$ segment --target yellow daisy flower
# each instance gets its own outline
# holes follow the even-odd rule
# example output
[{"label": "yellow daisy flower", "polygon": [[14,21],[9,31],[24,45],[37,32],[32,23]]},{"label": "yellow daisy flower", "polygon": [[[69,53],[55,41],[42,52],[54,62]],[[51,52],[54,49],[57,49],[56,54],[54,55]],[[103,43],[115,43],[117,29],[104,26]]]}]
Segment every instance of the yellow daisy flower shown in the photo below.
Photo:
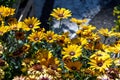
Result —
[{"label": "yellow daisy flower", "polygon": [[0,14],[1,16],[4,11],[5,7],[6,6],[0,6]]},{"label": "yellow daisy flower", "polygon": [[97,28],[91,25],[82,25],[81,27],[80,25],[80,29],[75,33],[80,37],[88,37],[92,35],[94,29],[95,30]]},{"label": "yellow daisy flower", "polygon": [[28,39],[32,42],[36,42],[34,43],[38,42],[42,42],[41,41],[44,37],[44,33],[42,32],[34,32],[28,36]]},{"label": "yellow daisy flower", "polygon": [[71,40],[71,44],[75,44],[83,46],[87,44],[88,42],[85,38],[81,37],[82,38],[76,37],[78,38],[74,38]]},{"label": "yellow daisy flower", "polygon": [[5,68],[9,67],[8,63],[4,60],[0,58],[0,68],[3,69],[7,69]]},{"label": "yellow daisy flower", "polygon": [[111,64],[112,66],[112,59],[110,58],[105,60],[99,59],[90,59],[90,62],[87,64],[90,64],[90,68],[94,69],[92,70],[97,70],[97,71],[105,73],[103,72],[105,72],[105,68],[106,70]]},{"label": "yellow daisy flower", "polygon": [[25,43],[22,47],[22,49],[25,53],[26,52],[30,49],[30,45]]},{"label": "yellow daisy flower", "polygon": [[91,31],[96,29],[96,27],[92,25],[82,25],[81,27],[80,25],[80,30],[84,30],[82,31],[87,30]]},{"label": "yellow daisy flower", "polygon": [[62,54],[64,57],[62,58],[69,57],[72,59],[72,58],[76,58],[80,57],[81,53],[82,54],[81,50],[81,46],[79,46],[74,44],[72,45],[68,45],[66,49],[66,47],[63,48]]},{"label": "yellow daisy flower", "polygon": [[115,54],[116,55],[120,53],[120,44],[114,44],[116,45],[109,46],[105,49],[107,52],[111,52]]},{"label": "yellow daisy flower", "polygon": [[78,26],[88,21],[86,20],[88,19],[82,19],[82,20],[74,18],[71,18],[70,21],[76,23]]},{"label": "yellow daisy flower", "polygon": [[88,74],[92,76],[97,76],[99,74],[90,68],[84,68],[80,70],[86,75],[88,75]]},{"label": "yellow daisy flower", "polygon": [[119,54],[120,52],[120,44],[116,44],[118,45],[114,45],[113,51],[115,54]]},{"label": "yellow daisy flower", "polygon": [[65,78],[66,79],[71,80],[75,80],[74,74],[72,73],[66,72],[68,73],[65,73],[63,74]]},{"label": "yellow daisy flower", "polygon": [[9,25],[13,24],[17,24],[18,23],[16,18],[12,18],[12,17],[7,20],[7,21]]},{"label": "yellow daisy flower", "polygon": [[1,26],[0,29],[0,36],[1,36],[5,33],[9,31],[9,27],[7,26]]},{"label": "yellow daisy flower", "polygon": [[56,41],[60,46],[64,46],[70,43],[71,41],[68,35],[69,34],[63,33],[65,34],[59,35],[57,37],[57,41]]},{"label": "yellow daisy flower", "polygon": [[56,8],[58,9],[53,9],[53,11],[50,15],[58,20],[64,19],[68,19],[66,18],[71,17],[71,11],[67,9],[63,8]]},{"label": "yellow daisy flower", "polygon": [[101,37],[97,34],[95,33],[91,33],[91,36],[86,37],[86,38],[89,42],[92,41],[93,42],[100,41]]},{"label": "yellow daisy flower", "polygon": [[82,65],[83,64],[79,61],[73,61],[75,62],[70,61],[69,62],[65,62],[65,68],[69,70],[70,71],[79,71]]},{"label": "yellow daisy flower", "polygon": [[4,17],[6,17],[14,14],[15,13],[15,9],[3,6],[0,6],[0,14]]},{"label": "yellow daisy flower", "polygon": [[23,24],[22,29],[26,31],[31,31],[29,30],[36,31],[34,30],[41,27],[39,26],[41,23],[37,18],[31,17],[33,18],[27,17],[29,18],[24,19],[24,23]]},{"label": "yellow daisy flower", "polygon": [[101,34],[106,37],[111,37],[109,36],[113,35],[113,32],[108,30],[106,27],[106,29],[102,28],[98,30],[98,33]]},{"label": "yellow daisy flower", "polygon": [[89,57],[92,59],[100,59],[105,60],[110,58],[110,55],[105,52],[98,50],[100,51],[95,52],[94,54]]},{"label": "yellow daisy flower", "polygon": [[23,24],[21,23],[23,22],[15,22],[17,23],[13,23],[9,24],[10,30],[20,30]]},{"label": "yellow daisy flower", "polygon": [[59,36],[52,31],[47,31],[45,35],[45,39],[48,43],[52,43],[57,40],[57,36]]},{"label": "yellow daisy flower", "polygon": [[41,65],[44,65],[48,68],[55,69],[53,70],[58,70],[60,68],[57,66],[61,65],[59,63],[61,62],[57,59],[59,58],[54,57],[51,52],[45,49],[41,49],[36,52],[36,57],[39,61]]},{"label": "yellow daisy flower", "polygon": [[21,65],[22,65],[21,70],[22,72],[26,72],[34,63],[34,61],[30,58],[24,58]]},{"label": "yellow daisy flower", "polygon": [[113,32],[113,34],[112,35],[116,37],[120,37],[120,32]]}]

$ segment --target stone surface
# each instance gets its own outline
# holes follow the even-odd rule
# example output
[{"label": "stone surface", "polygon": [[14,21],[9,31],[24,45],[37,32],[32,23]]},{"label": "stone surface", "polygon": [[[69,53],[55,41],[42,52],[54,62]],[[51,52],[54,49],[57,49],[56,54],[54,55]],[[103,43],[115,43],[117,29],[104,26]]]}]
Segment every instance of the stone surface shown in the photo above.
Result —
[{"label": "stone surface", "polygon": [[[89,18],[93,16],[99,12],[101,8],[105,6],[105,5],[111,1],[112,0],[68,0],[70,1],[66,0],[51,0],[53,1],[49,0],[32,0],[34,1],[35,11],[35,16],[39,18],[42,14],[41,12],[42,12],[45,6],[47,6],[47,9],[50,9],[48,8],[52,6],[54,8],[58,7],[62,7],[67,8],[71,10],[73,14],[73,17],[80,18],[86,17]],[[43,5],[46,4],[48,5]],[[47,11],[49,10],[45,10]],[[54,4],[51,4],[52,3]],[[49,5],[50,4],[52,5]]]},{"label": "stone surface", "polygon": [[[91,22],[91,24],[96,25],[94,26],[99,25],[98,27],[100,26],[99,23],[101,24],[98,19],[97,17],[97,20],[94,18],[93,17],[104,7],[112,0],[68,0],[70,1],[66,0],[51,0],[53,1],[49,0],[34,0],[35,4],[35,14],[36,12],[35,16],[41,19],[39,20],[42,20],[42,23],[45,23],[41,26],[45,27],[47,26],[46,23],[49,17],[49,15],[53,8],[61,7],[66,8],[70,10],[71,10],[72,14],[72,17],[74,17],[78,19],[87,18],[89,22],[90,20]],[[59,25],[59,21],[54,21],[54,25],[53,25],[55,33],[56,32],[62,31],[60,30],[67,32],[65,31],[69,31],[70,32],[70,36],[73,38],[75,35],[75,33],[78,29],[77,25],[73,23],[72,23],[68,20],[63,20],[62,23],[62,28],[58,29]],[[105,23],[103,24],[107,24],[107,22],[103,20],[101,20]],[[92,17],[93,19],[95,19],[91,21]],[[105,16],[101,16],[104,17],[105,19]],[[100,14],[103,15],[105,14]],[[109,20],[111,20],[110,18]],[[109,10],[108,11],[109,13]]]},{"label": "stone surface", "polygon": [[116,18],[117,17],[113,16],[113,8],[106,8],[108,9],[103,9],[96,15],[95,16],[89,23],[90,24],[91,24],[97,27],[98,29],[101,28],[101,27],[110,29],[115,25],[114,21]]},{"label": "stone surface", "polygon": [[114,26],[115,26],[114,20],[116,20],[116,18],[117,17],[113,16],[113,11],[114,7],[120,4],[120,0],[113,0],[103,8],[101,9],[99,13],[94,16],[94,18],[92,18],[92,20],[88,23],[91,24],[97,27],[98,29],[101,28],[101,27],[110,29]]}]

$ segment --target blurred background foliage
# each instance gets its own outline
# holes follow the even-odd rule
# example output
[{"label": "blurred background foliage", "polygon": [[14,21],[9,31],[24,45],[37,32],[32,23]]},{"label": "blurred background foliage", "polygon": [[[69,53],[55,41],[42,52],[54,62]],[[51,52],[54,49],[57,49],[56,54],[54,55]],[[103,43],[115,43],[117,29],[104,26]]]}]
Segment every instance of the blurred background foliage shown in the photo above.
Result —
[{"label": "blurred background foliage", "polygon": [[16,0],[0,0],[0,5],[8,6],[9,7],[13,6],[13,4],[14,4]]}]

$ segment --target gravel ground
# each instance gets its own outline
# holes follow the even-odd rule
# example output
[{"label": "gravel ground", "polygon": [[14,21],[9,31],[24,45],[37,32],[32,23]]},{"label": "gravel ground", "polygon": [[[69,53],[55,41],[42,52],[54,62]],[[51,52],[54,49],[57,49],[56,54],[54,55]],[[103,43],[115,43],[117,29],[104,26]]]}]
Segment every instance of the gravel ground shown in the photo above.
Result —
[{"label": "gravel ground", "polygon": [[118,3],[116,2],[112,2],[108,4],[105,8],[101,9],[101,11],[93,17],[93,19],[88,23],[91,24],[97,27],[98,29],[102,27],[104,28],[108,28],[109,29],[115,25],[114,21],[116,18],[117,17],[113,16],[113,10],[116,5],[118,5]]}]

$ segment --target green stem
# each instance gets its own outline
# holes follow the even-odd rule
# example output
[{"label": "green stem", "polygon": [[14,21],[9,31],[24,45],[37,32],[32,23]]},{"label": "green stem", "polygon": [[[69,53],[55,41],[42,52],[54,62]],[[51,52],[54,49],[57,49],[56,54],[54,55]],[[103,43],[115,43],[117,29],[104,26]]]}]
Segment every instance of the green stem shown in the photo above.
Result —
[{"label": "green stem", "polygon": [[88,60],[91,60],[86,56],[82,55],[82,57]]},{"label": "green stem", "polygon": [[106,39],[109,37],[105,36],[104,36],[104,45],[106,41]]},{"label": "green stem", "polygon": [[60,18],[59,28],[61,28],[62,22],[62,20]]},{"label": "green stem", "polygon": [[[60,20],[59,27],[59,29],[61,29],[62,25],[62,20]],[[59,31],[59,34],[63,33],[62,32],[62,30]]]}]

